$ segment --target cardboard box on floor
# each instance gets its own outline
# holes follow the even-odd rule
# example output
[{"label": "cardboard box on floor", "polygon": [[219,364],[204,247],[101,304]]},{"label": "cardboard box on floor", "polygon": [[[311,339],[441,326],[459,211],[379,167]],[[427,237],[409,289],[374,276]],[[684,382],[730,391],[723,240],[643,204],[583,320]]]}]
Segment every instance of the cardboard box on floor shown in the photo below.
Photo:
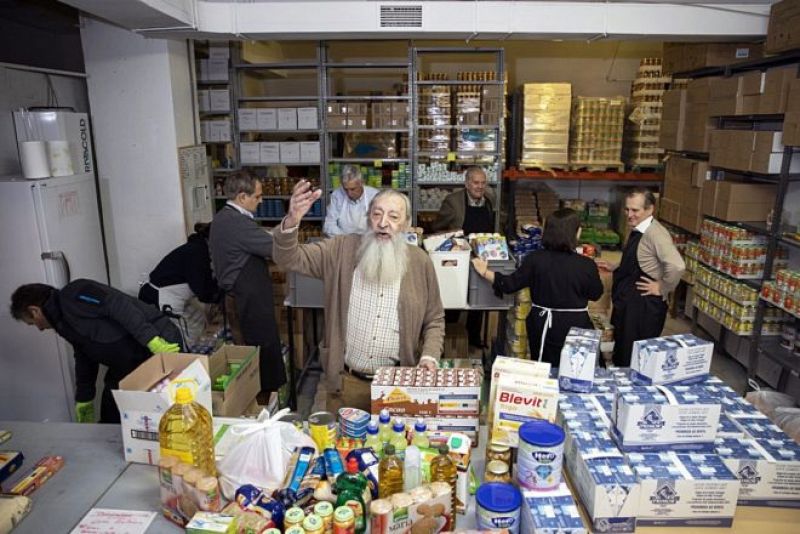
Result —
[{"label": "cardboard box on floor", "polygon": [[160,456],[159,437],[158,431],[161,416],[173,403],[171,392],[167,389],[159,393],[149,391],[156,385],[168,377],[172,381],[180,379],[194,380],[197,384],[194,400],[212,412],[211,382],[208,370],[208,357],[203,355],[176,353],[162,353],[154,355],[143,363],[135,370],[120,381],[118,389],[112,392],[120,412],[125,460],[129,462],[152,464],[157,464]]},{"label": "cardboard box on floor", "polygon": [[249,346],[223,345],[209,357],[209,368],[212,385],[217,377],[227,373],[231,363],[237,363],[241,366],[231,377],[227,387],[224,391],[218,391],[212,390],[212,412],[214,416],[238,417],[244,414],[251,403],[261,390],[260,373],[259,347]]}]

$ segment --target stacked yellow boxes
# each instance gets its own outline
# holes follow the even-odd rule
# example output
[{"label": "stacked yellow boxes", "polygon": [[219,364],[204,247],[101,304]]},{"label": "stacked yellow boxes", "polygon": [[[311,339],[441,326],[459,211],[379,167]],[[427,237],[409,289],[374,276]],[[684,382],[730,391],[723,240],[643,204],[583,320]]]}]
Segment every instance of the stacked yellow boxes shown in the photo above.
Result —
[{"label": "stacked yellow boxes", "polygon": [[505,354],[510,357],[525,359],[531,359],[529,350],[528,337],[526,326],[526,319],[531,309],[531,298],[529,289],[526,288],[516,293],[514,306],[508,310],[506,339],[507,345]]},{"label": "stacked yellow boxes", "polygon": [[632,85],[631,96],[631,110],[625,123],[626,137],[624,149],[625,161],[629,166],[648,167],[654,167],[660,165],[664,150],[659,145],[659,139],[663,107],[663,97],[667,86],[671,81],[671,77],[662,75],[661,58],[643,58],[640,63],[637,76]]},{"label": "stacked yellow boxes", "polygon": [[[434,160],[445,160],[450,152],[451,124],[452,115],[450,85],[426,85],[419,88],[419,155]],[[447,74],[441,73],[421,74],[421,79],[430,81],[447,80]]]},{"label": "stacked yellow boxes", "polygon": [[622,144],[625,115],[625,97],[587,97],[579,96],[574,99],[572,107],[569,158],[571,169],[587,167],[592,170],[614,167],[623,168],[621,160]]},{"label": "stacked yellow boxes", "polygon": [[569,161],[569,144],[571,97],[571,83],[530,83],[523,85],[523,128],[520,167],[559,168],[566,169]]}]

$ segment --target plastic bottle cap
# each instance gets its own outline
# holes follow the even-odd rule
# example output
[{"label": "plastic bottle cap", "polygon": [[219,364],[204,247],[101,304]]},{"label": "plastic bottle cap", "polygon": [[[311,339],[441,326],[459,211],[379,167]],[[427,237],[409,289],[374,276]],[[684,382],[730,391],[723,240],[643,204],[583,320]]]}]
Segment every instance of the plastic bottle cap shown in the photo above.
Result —
[{"label": "plastic bottle cap", "polygon": [[416,432],[422,432],[426,431],[426,425],[424,421],[420,418],[416,422],[414,427]]},{"label": "plastic bottle cap", "polygon": [[353,457],[348,460],[347,465],[347,472],[353,474],[357,473],[359,470],[358,466],[358,462],[355,457]]},{"label": "plastic bottle cap", "polygon": [[377,434],[379,433],[379,429],[378,425],[374,422],[370,422],[367,427],[367,432],[371,434]]},{"label": "plastic bottle cap", "polygon": [[385,446],[383,451],[385,456],[387,455],[391,455],[395,454],[395,446],[390,443],[386,445]]},{"label": "plastic bottle cap", "polygon": [[405,430],[405,425],[400,421],[395,421],[395,422],[393,426],[393,430],[396,432],[401,432]]},{"label": "plastic bottle cap", "polygon": [[381,423],[386,423],[390,422],[391,418],[387,408],[383,408],[385,409],[382,409],[379,415],[379,419]]},{"label": "plastic bottle cap", "polygon": [[178,404],[187,404],[193,402],[193,396],[190,388],[186,387],[180,387],[176,389],[175,402]]}]

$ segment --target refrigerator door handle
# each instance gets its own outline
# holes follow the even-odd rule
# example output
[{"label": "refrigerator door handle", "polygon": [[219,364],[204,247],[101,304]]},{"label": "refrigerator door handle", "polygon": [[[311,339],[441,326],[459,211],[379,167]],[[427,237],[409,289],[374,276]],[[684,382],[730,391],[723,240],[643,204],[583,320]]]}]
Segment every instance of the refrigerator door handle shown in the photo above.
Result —
[{"label": "refrigerator door handle", "polygon": [[69,283],[71,280],[71,275],[70,266],[67,258],[63,251],[50,251],[41,253],[41,260],[54,260],[63,262],[65,270],[66,276],[66,283]]}]

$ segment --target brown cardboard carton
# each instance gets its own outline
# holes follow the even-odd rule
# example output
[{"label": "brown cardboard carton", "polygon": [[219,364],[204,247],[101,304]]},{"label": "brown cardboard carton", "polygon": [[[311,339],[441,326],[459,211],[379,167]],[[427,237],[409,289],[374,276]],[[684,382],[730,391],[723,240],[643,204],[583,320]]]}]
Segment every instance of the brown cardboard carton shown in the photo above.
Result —
[{"label": "brown cardboard carton", "polygon": [[771,8],[766,42],[764,47],[766,52],[772,54],[794,49],[800,47],[800,1],[796,0],[784,0],[773,4]]},{"label": "brown cardboard carton", "polygon": [[710,91],[712,86],[718,78],[712,77],[704,78],[691,79],[687,85],[686,98],[686,103],[706,103],[710,101],[711,97]]},{"label": "brown cardboard carton", "polygon": [[663,50],[663,67],[665,72],[672,73],[687,71],[713,66],[722,66],[761,57],[762,53],[762,48],[760,44],[748,43],[664,43]]},{"label": "brown cardboard carton", "polygon": [[740,95],[736,95],[713,100],[709,101],[709,113],[712,117],[736,115],[739,115],[743,114],[743,97]]},{"label": "brown cardboard carton", "polygon": [[659,146],[665,149],[679,151],[683,149],[683,142],[684,120],[662,120],[659,135]]},{"label": "brown cardboard carton", "polygon": [[759,109],[758,113],[765,114],[777,114],[785,112],[790,102],[790,94],[793,81],[797,79],[797,65],[790,65],[790,66],[772,68],[765,72],[764,91],[759,103]]},{"label": "brown cardboard carton", "polygon": [[663,97],[662,120],[682,120],[684,116],[686,103],[687,93],[687,89],[673,89],[665,91]]},{"label": "brown cardboard carton", "polygon": [[744,96],[760,95],[765,92],[766,78],[766,73],[761,71],[752,71],[739,75],[742,81],[741,82],[741,87],[740,94]]},{"label": "brown cardboard carton", "polygon": [[741,103],[737,114],[744,115],[752,115],[761,113],[761,102],[765,95],[748,95],[740,97]]},{"label": "brown cardboard carton", "polygon": [[702,188],[711,177],[711,173],[708,161],[694,160],[692,171],[691,180],[692,186],[696,188]]},{"label": "brown cardboard carton", "polygon": [[712,100],[727,99],[742,94],[742,91],[744,79],[742,76],[734,76],[730,77],[717,77],[709,78],[710,83],[709,88],[709,99]]},{"label": "brown cardboard carton", "polygon": [[699,234],[703,219],[703,214],[697,211],[689,209],[682,209],[680,211],[677,226],[694,234]]},{"label": "brown cardboard carton", "polygon": [[782,152],[784,148],[781,132],[769,131],[756,131],[754,134],[754,140],[753,149],[757,154],[764,154]]},{"label": "brown cardboard carton", "polygon": [[259,348],[254,346],[244,346],[224,345],[209,357],[209,368],[212,385],[218,376],[229,373],[230,364],[239,364],[238,370],[232,374],[225,391],[212,390],[212,412],[214,416],[238,417],[244,414],[248,407],[261,390],[260,381]]},{"label": "brown cardboard carton", "polygon": [[788,93],[787,103],[786,108],[786,112],[800,112],[800,78],[793,78],[790,82]]},{"label": "brown cardboard carton", "polygon": [[714,216],[716,200],[718,192],[718,185],[722,182],[714,181],[709,181],[704,186],[701,201],[701,209],[700,211],[702,215]]},{"label": "brown cardboard carton", "polygon": [[658,219],[675,225],[679,225],[680,203],[664,196],[660,201]]},{"label": "brown cardboard carton", "polygon": [[800,112],[787,112],[784,117],[783,132],[783,141],[785,146],[800,146]]},{"label": "brown cardboard carton", "polygon": [[[763,152],[760,153],[754,152],[752,156],[750,170],[754,172],[766,174],[777,174],[781,172],[784,156],[782,152],[775,153]],[[800,172],[800,154],[795,154],[791,159],[789,172],[794,174]]]},{"label": "brown cardboard carton", "polygon": [[776,187],[772,184],[758,184],[739,182],[723,181],[717,183],[717,192],[715,202],[714,216],[720,219],[728,221],[765,221],[769,212],[773,209]]},{"label": "brown cardboard carton", "polygon": [[683,146],[684,150],[699,152],[707,152],[709,148],[709,144],[710,132],[714,130],[716,126],[716,119],[710,119],[708,115],[708,104],[688,104],[687,108],[686,121],[683,134]]}]

